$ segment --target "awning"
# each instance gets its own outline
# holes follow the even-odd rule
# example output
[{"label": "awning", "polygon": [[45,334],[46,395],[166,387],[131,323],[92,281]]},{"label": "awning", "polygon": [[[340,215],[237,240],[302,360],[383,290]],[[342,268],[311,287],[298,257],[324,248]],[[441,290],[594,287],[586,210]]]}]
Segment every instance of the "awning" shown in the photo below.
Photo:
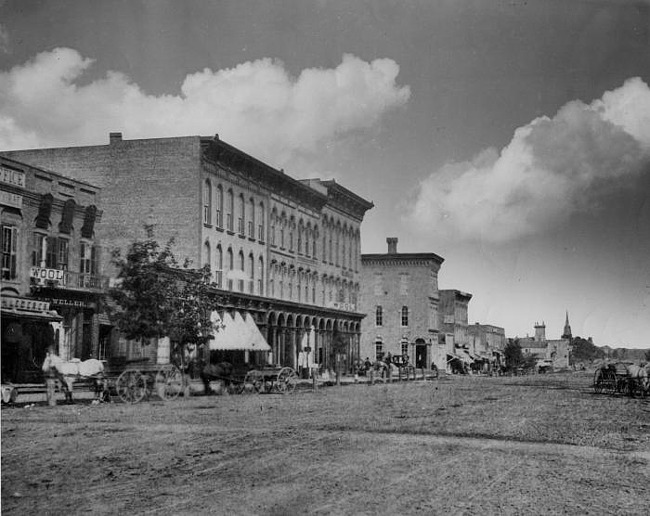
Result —
[{"label": "awning", "polygon": [[466,363],[470,364],[475,361],[474,360],[467,350],[459,350],[458,357],[463,361]]},{"label": "awning", "polygon": [[30,311],[20,310],[13,308],[2,308],[1,313],[3,317],[11,317],[21,319],[25,319],[38,320],[46,322],[50,322],[61,321],[63,318],[55,311],[50,310],[38,311]]},{"label": "awning", "polygon": [[249,351],[270,351],[271,349],[255,323],[251,315],[246,313],[244,318],[240,312],[234,312],[234,317],[226,311],[221,318],[217,312],[213,312],[211,318],[217,329],[213,335],[215,337],[209,341],[209,350],[232,351],[238,350]]}]

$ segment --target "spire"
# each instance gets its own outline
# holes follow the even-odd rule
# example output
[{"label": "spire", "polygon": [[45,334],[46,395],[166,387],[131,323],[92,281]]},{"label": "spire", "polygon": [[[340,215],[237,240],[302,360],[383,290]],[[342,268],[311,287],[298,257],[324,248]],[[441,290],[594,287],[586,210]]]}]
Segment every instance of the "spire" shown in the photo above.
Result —
[{"label": "spire", "polygon": [[564,339],[572,339],[572,334],[571,327],[569,322],[568,309],[566,312],[566,317],[563,334],[562,334],[561,338]]}]

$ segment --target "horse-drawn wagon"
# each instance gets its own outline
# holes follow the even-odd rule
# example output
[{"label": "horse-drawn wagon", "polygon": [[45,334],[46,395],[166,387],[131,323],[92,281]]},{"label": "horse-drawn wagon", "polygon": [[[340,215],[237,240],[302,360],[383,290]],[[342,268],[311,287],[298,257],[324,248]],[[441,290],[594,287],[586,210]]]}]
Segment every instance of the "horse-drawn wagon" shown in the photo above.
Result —
[{"label": "horse-drawn wagon", "polygon": [[593,386],[596,393],[617,394],[627,394],[631,396],[645,396],[650,394],[650,385],[647,366],[642,366],[631,363],[616,362],[618,363],[604,364],[595,370],[594,377]]},{"label": "horse-drawn wagon", "polygon": [[201,379],[203,380],[205,392],[210,393],[211,389],[210,383],[214,381],[222,382],[224,387],[229,393],[238,394],[247,392],[268,393],[280,393],[285,394],[293,392],[297,384],[298,376],[293,368],[269,365],[263,366],[250,366],[238,367],[226,362],[207,365],[201,370]]}]

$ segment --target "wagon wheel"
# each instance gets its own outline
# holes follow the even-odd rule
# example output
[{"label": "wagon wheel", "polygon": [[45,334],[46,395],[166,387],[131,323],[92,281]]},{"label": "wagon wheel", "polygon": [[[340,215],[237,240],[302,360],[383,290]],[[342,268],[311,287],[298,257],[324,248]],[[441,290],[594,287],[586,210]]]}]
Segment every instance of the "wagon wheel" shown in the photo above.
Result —
[{"label": "wagon wheel", "polygon": [[136,403],[142,400],[146,396],[147,389],[145,377],[138,370],[126,370],[118,378],[116,382],[116,388],[118,395],[122,401],[130,403]]},{"label": "wagon wheel", "polygon": [[168,364],[161,367],[157,372],[154,381],[154,389],[156,394],[162,399],[166,401],[175,399],[184,391],[184,378],[183,374],[179,368],[172,364]]},{"label": "wagon wheel", "polygon": [[604,375],[605,383],[604,389],[610,394],[616,394],[616,387],[617,381],[615,373],[611,371],[606,371]]},{"label": "wagon wheel", "polygon": [[247,374],[245,378],[244,384],[252,384],[256,392],[261,393],[266,392],[266,383],[264,378],[264,374],[260,371],[254,370],[250,370]]},{"label": "wagon wheel", "polygon": [[297,374],[292,368],[288,367],[283,367],[278,373],[275,385],[277,391],[283,394],[292,393],[295,389],[297,382]]},{"label": "wagon wheel", "polygon": [[603,372],[599,369],[597,369],[594,375],[594,380],[593,384],[594,388],[594,391],[598,394],[602,393],[603,390],[605,386],[604,383],[604,379],[605,380]]}]

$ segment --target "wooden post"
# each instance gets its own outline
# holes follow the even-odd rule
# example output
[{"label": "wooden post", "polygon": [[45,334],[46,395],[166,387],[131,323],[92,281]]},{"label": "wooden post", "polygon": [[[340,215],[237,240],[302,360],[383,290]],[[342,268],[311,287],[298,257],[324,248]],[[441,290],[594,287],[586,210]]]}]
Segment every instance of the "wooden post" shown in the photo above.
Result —
[{"label": "wooden post", "polygon": [[57,403],[55,395],[56,389],[56,379],[48,377],[46,380],[46,395],[48,406],[56,406]]}]

